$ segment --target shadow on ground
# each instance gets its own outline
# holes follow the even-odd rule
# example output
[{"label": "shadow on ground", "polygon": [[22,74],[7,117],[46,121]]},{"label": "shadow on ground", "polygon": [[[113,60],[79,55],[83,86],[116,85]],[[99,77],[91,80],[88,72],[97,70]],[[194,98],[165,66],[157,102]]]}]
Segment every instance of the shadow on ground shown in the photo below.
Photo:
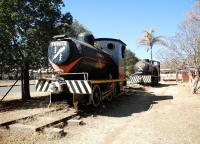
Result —
[{"label": "shadow on ground", "polygon": [[134,92],[127,92],[116,97],[111,101],[113,102],[103,102],[103,104],[98,109],[91,107],[85,106],[80,107],[79,114],[83,117],[87,117],[92,115],[94,116],[101,115],[113,117],[126,117],[131,115],[135,113],[138,113],[150,110],[152,106],[156,104],[160,101],[166,100],[173,99],[173,96],[159,96],[143,91],[144,92],[138,91]]},{"label": "shadow on ground", "polygon": [[157,84],[153,84],[155,85],[149,84],[140,84],[143,85],[145,88],[145,86],[150,87],[154,87],[159,88],[171,86],[178,85],[175,83],[166,83],[168,84],[164,83],[159,83]]},{"label": "shadow on ground", "polygon": [[[102,102],[102,104],[99,108],[95,108],[91,106],[79,106],[79,112],[78,112],[81,117],[85,117],[93,115],[94,116],[99,115],[103,115],[113,117],[124,117],[129,116],[135,113],[139,113],[151,109],[152,105],[156,104],[160,101],[172,99],[174,98],[171,96],[158,96],[153,94],[149,92],[146,92],[144,88],[140,87],[142,88],[130,88],[125,91],[125,93],[113,98],[112,102]],[[27,101],[28,102],[24,102],[20,100],[5,101],[1,102],[0,103],[0,112],[16,110],[25,109],[43,108],[47,108],[49,103],[49,96],[47,95],[48,96],[37,97]],[[161,84],[160,87],[165,87],[170,85],[165,84]],[[62,98],[60,102],[64,102]]]},{"label": "shadow on ground", "polygon": [[[126,92],[114,98],[113,98],[112,102],[103,102],[101,106],[97,109],[90,106],[89,108],[88,106],[86,107],[84,106],[80,107],[80,111],[79,112],[82,117],[86,117],[92,115],[94,116],[101,115],[113,117],[126,117],[131,115],[135,113],[138,113],[150,110],[152,106],[156,104],[160,101],[168,100],[173,99],[173,96],[169,96],[155,95],[150,92],[145,91],[145,89],[144,87],[132,88],[131,87],[127,89]],[[155,86],[159,88],[171,86],[172,85],[177,85],[175,84],[158,84],[160,85]]]},{"label": "shadow on ground", "polygon": [[156,87],[160,88],[165,87],[177,85],[176,83],[167,84],[159,83],[160,84],[153,86]]}]

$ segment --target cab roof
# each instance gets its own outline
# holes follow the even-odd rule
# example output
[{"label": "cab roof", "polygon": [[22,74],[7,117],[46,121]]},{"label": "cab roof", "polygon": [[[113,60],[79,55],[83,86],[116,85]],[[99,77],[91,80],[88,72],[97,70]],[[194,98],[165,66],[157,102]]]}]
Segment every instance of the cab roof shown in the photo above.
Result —
[{"label": "cab roof", "polygon": [[114,41],[119,42],[126,46],[126,44],[122,41],[120,39],[108,38],[96,38],[95,41]]}]

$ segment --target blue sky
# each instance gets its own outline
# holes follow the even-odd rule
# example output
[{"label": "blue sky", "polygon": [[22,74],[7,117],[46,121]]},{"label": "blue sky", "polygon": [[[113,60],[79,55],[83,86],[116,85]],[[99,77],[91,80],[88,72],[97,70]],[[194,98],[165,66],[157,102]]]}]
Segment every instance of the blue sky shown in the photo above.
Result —
[{"label": "blue sky", "polygon": [[[62,11],[65,12],[70,12],[74,18],[78,20],[78,21],[92,32],[96,38],[103,37],[109,37],[113,38],[120,39],[126,43],[128,48],[132,50],[138,58],[150,58],[150,53],[147,52],[145,47],[138,47],[137,41],[143,34],[143,30],[151,28],[155,29],[155,35],[161,35],[167,37],[173,36],[176,32],[180,23],[186,18],[186,12],[191,9],[193,4],[194,0],[122,0],[64,0],[65,6]],[[156,53],[161,47],[159,46],[155,46],[153,52],[154,58]]]}]

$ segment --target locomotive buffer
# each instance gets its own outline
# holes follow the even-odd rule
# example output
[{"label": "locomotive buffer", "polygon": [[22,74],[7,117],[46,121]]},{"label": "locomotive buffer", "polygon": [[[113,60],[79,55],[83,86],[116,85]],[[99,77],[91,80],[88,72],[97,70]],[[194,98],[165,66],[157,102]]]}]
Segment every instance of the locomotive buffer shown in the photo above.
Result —
[{"label": "locomotive buffer", "polygon": [[122,90],[126,83],[125,79],[124,62],[124,56],[125,48],[126,44],[121,41],[121,40],[109,38],[102,38],[94,39],[93,35],[87,33],[83,33],[79,35],[78,39],[69,38],[64,35],[56,36],[50,44],[48,49],[48,53],[49,61],[55,71],[51,78],[41,78],[37,80],[36,85],[36,90],[43,92],[51,92],[51,94],[65,94],[68,100],[70,100],[75,106],[78,103],[90,105],[91,104],[96,107],[100,106],[101,101],[106,100],[111,101],[113,96],[117,95]]}]

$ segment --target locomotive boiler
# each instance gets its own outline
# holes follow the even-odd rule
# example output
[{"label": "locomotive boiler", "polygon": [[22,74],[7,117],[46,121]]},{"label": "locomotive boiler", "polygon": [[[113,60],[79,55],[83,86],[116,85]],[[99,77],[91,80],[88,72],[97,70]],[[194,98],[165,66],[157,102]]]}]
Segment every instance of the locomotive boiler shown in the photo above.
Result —
[{"label": "locomotive boiler", "polygon": [[[78,40],[67,38],[60,39],[60,37],[58,36],[54,37],[54,41],[50,43],[50,45],[48,49],[48,54],[49,60],[52,66],[55,70],[63,70],[63,73],[80,73],[84,72],[90,74],[88,75],[90,80],[109,79],[115,79],[119,78],[119,70],[118,63],[115,63],[113,58],[112,60],[111,55],[113,54],[110,54],[104,50],[101,49],[94,46],[94,40],[95,42],[93,35],[88,33],[83,33],[78,36]],[[69,78],[74,80],[74,77]],[[77,80],[77,74],[75,77],[76,77]]]},{"label": "locomotive boiler", "polygon": [[126,44],[119,39],[107,38],[99,38],[95,39],[93,35],[89,33],[82,33],[78,35],[78,39],[70,38],[65,35],[54,36],[52,41],[49,46],[48,50],[48,54],[49,62],[57,74],[53,75],[52,79],[39,79],[36,88],[39,91],[49,91],[53,93],[58,93],[67,92],[73,94],[68,96],[73,96],[73,101],[80,101],[80,99],[85,99],[88,104],[92,104],[97,107],[103,99],[111,100],[113,96],[120,92],[120,91],[125,84],[124,59],[124,55]]},{"label": "locomotive boiler", "polygon": [[140,74],[149,75],[147,74],[159,75],[160,63],[157,61],[151,61],[148,59],[143,59],[145,60],[141,60],[135,64],[134,68],[135,72],[139,74],[140,72]]}]

